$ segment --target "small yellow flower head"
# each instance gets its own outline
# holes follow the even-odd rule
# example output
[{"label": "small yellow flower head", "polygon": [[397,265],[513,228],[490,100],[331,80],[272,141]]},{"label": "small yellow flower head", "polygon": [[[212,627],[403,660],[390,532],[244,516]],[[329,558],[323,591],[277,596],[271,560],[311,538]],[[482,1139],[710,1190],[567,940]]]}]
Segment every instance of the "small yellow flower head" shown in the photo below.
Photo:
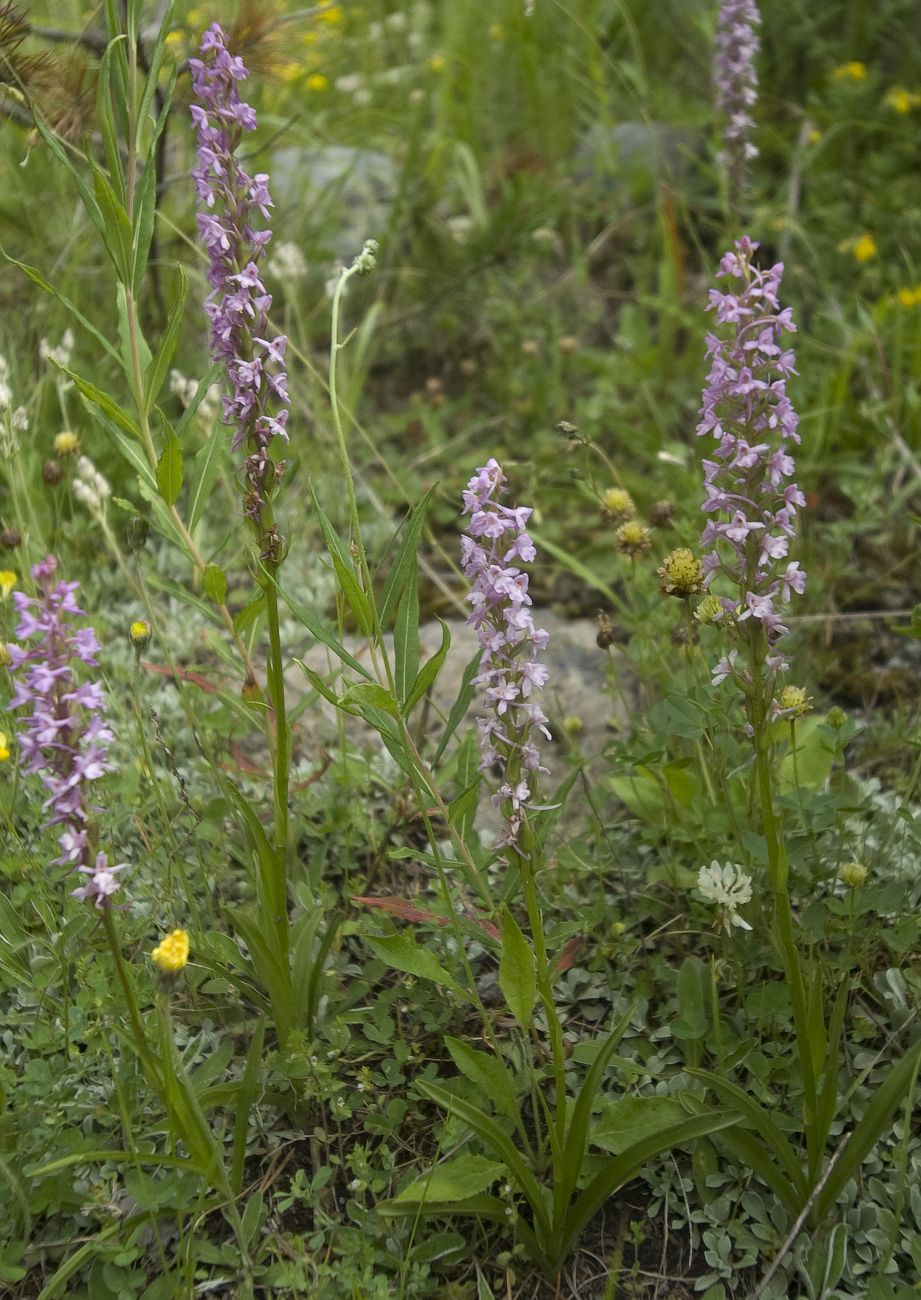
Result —
[{"label": "small yellow flower head", "polygon": [[444,71],[446,64],[446,60],[444,55],[439,53],[432,56],[429,60],[429,67],[432,72],[438,74]]},{"label": "small yellow flower head", "polygon": [[295,61],[286,61],[277,70],[279,76],[282,80],[290,83],[298,80],[302,74],[304,70],[300,64]]},{"label": "small yellow flower head", "polygon": [[848,715],[839,706],[833,706],[826,715],[825,720],[828,725],[836,729],[842,729],[848,720]]},{"label": "small yellow flower head", "polygon": [[858,262],[863,263],[873,259],[877,254],[878,248],[875,240],[871,233],[865,232],[856,240],[853,246],[852,251],[855,258]]},{"label": "small yellow flower head", "polygon": [[620,921],[612,922],[611,929],[612,934],[616,937],[622,936],[626,931],[626,924]]},{"label": "small yellow flower head", "polygon": [[906,115],[914,108],[918,107],[921,102],[921,95],[915,92],[911,92],[901,87],[892,87],[884,98],[884,104],[900,115]]},{"label": "small yellow flower head", "polygon": [[807,140],[810,145],[816,145],[822,140],[822,132],[816,128],[812,128],[808,133]]},{"label": "small yellow flower head", "polygon": [[628,520],[615,531],[615,545],[619,551],[632,557],[649,550],[652,544],[651,532],[636,520]]},{"label": "small yellow flower head", "polygon": [[14,571],[8,570],[0,570],[0,600],[6,600],[15,587],[17,580],[17,575]]},{"label": "small yellow flower head", "polygon": [[862,82],[866,79],[867,73],[866,65],[859,61],[851,61],[836,67],[831,74],[834,80],[842,82]]},{"label": "small yellow flower head", "polygon": [[151,957],[161,972],[170,975],[178,974],[186,965],[189,957],[189,936],[187,931],[180,929],[176,929],[162,939],[160,943],[152,950]]},{"label": "small yellow flower head", "polygon": [[63,457],[77,455],[80,450],[80,442],[78,436],[74,433],[70,431],[62,431],[54,437],[53,446],[53,451],[55,456]]},{"label": "small yellow flower head", "polygon": [[664,594],[684,599],[704,591],[704,575],[701,563],[689,548],[681,547],[670,552],[657,570],[657,574],[662,580],[661,589]]},{"label": "small yellow flower head", "polygon": [[489,29],[489,36],[492,41],[496,42],[500,42],[504,40],[506,36],[505,30],[500,22],[493,22]]},{"label": "small yellow flower head", "polygon": [[904,288],[899,290],[897,296],[899,304],[905,308],[911,308],[921,303],[921,285],[914,288]]},{"label": "small yellow flower head", "polygon": [[341,24],[343,17],[343,11],[340,5],[333,5],[321,11],[317,16],[318,21],[333,25]]},{"label": "small yellow flower head", "polygon": [[717,623],[723,618],[724,612],[721,600],[714,594],[706,594],[698,604],[695,610],[694,616],[702,625],[711,625]]},{"label": "small yellow flower head", "polygon": [[625,521],[635,518],[637,512],[635,504],[629,492],[619,487],[611,487],[605,491],[602,498],[604,506],[610,514],[621,521]]},{"label": "small yellow flower head", "polygon": [[777,700],[778,707],[785,716],[792,720],[803,716],[812,709],[812,701],[804,688],[792,685],[788,685],[782,688]]},{"label": "small yellow flower head", "polygon": [[138,654],[144,651],[150,643],[151,635],[151,628],[149,623],[145,620],[136,620],[130,624],[129,633],[129,642]]},{"label": "small yellow flower head", "polygon": [[574,714],[564,717],[562,726],[565,734],[571,737],[581,734],[584,728],[584,724],[582,719]]},{"label": "small yellow flower head", "polygon": [[328,78],[324,75],[320,73],[314,73],[308,77],[306,83],[307,87],[310,91],[319,93],[325,91],[328,86]]},{"label": "small yellow flower head", "polygon": [[839,879],[849,888],[854,889],[862,887],[868,878],[868,868],[860,862],[851,862],[842,865],[839,870]]},{"label": "small yellow flower head", "polygon": [[8,745],[7,737],[4,732],[0,732],[0,762],[7,762],[11,756],[11,751]]}]

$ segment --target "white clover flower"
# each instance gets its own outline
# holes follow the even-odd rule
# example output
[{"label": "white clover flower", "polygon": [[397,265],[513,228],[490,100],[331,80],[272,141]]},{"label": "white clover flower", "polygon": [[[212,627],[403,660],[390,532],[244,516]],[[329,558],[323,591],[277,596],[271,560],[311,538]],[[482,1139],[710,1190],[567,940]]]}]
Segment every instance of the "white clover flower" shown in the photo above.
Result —
[{"label": "white clover flower", "polygon": [[708,866],[700,867],[697,886],[703,898],[716,905],[718,911],[716,924],[726,929],[728,934],[733,924],[750,931],[751,925],[738,915],[738,908],[752,899],[752,879],[737,865],[728,863],[722,866],[715,860]]}]

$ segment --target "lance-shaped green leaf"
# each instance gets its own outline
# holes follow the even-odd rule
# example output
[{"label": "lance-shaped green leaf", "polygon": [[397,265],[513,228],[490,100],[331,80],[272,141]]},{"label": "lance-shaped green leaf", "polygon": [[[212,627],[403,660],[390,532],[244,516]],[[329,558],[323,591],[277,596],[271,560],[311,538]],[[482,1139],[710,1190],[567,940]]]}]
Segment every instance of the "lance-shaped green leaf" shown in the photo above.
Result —
[{"label": "lance-shaped green leaf", "polygon": [[501,919],[502,945],[498,979],[500,988],[509,1009],[521,1028],[526,1032],[530,1029],[537,992],[536,960],[531,948],[510,911],[505,907]]}]

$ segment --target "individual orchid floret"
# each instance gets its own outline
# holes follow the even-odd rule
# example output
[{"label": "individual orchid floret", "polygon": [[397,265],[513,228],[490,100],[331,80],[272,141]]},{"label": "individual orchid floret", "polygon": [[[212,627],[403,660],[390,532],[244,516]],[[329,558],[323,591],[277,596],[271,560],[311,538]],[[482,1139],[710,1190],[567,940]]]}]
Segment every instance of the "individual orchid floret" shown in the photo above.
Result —
[{"label": "individual orchid floret", "polygon": [[732,207],[736,208],[745,184],[747,165],[758,153],[750,138],[755,125],[751,112],[756,102],[758,81],[755,62],[760,45],[757,29],[762,20],[755,0],[721,0],[717,21],[713,75],[716,107],[724,116],[722,159],[728,170]]},{"label": "individual orchid floret", "polygon": [[16,683],[9,709],[27,709],[18,738],[24,772],[38,774],[47,790],[45,828],[57,827],[61,854],[56,863],[70,863],[86,878],[73,894],[80,899],[90,898],[101,908],[119,887],[118,875],[126,864],[110,865],[106,854],[92,845],[90,792],[92,785],[113,768],[108,752],[113,735],[107,721],[105,692],[97,680],[80,680],[74,667],[96,668],[98,644],[92,628],[74,623],[86,615],[76,602],[77,582],[55,582],[57,563],[52,555],[31,570],[40,594],[33,598],[17,590],[12,596],[21,619],[15,632],[20,643],[7,647]]},{"label": "individual orchid floret", "polygon": [[[706,336],[710,368],[696,433],[716,439],[712,459],[703,459],[705,487],[704,511],[713,516],[702,533],[703,543],[712,547],[702,561],[708,584],[728,584],[734,595],[721,598],[740,628],[747,624],[762,631],[770,650],[786,632],[782,609],[793,592],[803,593],[806,576],[797,562],[787,558],[795,532],[797,512],[806,500],[793,478],[796,466],[787,444],[799,442],[798,418],[786,391],[787,378],[795,372],[793,351],[784,345],[784,335],[795,330],[791,309],[779,307],[778,294],[783,268],[780,262],[764,271],[751,263],[758,244],[743,236],[721,260],[719,275],[733,283],[730,291],[710,290],[710,307],[723,331]],[[776,671],[787,666],[782,654],[770,653],[767,665]]]},{"label": "individual orchid floret", "polygon": [[238,84],[249,75],[241,59],[230,54],[222,28],[215,23],[203,34],[199,58],[189,59],[195,103],[190,107],[198,138],[197,162],[193,174],[199,202],[198,229],[209,255],[208,279],[212,291],[204,305],[211,324],[211,356],[224,364],[231,392],[223,398],[224,421],[233,428],[232,448],[244,447],[245,512],[259,531],[264,550],[269,556],[279,548],[273,525],[267,513],[268,502],[283,468],[270,453],[276,438],[287,442],[288,396],[285,360],[286,336],[271,337],[267,317],[273,301],[262,280],[260,264],[272,231],[259,227],[273,205],[265,172],[250,176],[240,164],[235,153],[244,133],[256,130],[256,112],[239,97]]},{"label": "individual orchid floret", "polygon": [[501,845],[519,848],[527,810],[533,799],[538,773],[548,770],[541,766],[535,735],[550,739],[546,716],[536,700],[547,680],[547,668],[539,659],[548,642],[548,634],[533,624],[527,574],[519,567],[534,560],[537,551],[525,528],[532,512],[531,508],[505,506],[499,499],[507,490],[506,476],[493,458],[469,480],[463,495],[463,513],[470,515],[467,534],[461,538],[462,566],[472,585],[467,600],[472,608],[467,620],[476,630],[483,653],[481,671],[474,681],[484,688],[484,699],[491,712],[478,723],[483,771],[498,763],[503,771],[492,801],[502,808],[506,826]]},{"label": "individual orchid floret", "polygon": [[716,928],[724,928],[728,934],[734,925],[748,931],[753,927],[738,914],[739,908],[752,899],[752,880],[740,866],[728,863],[722,866],[715,859],[710,865],[701,867],[698,874],[697,888],[703,898],[717,907]]}]

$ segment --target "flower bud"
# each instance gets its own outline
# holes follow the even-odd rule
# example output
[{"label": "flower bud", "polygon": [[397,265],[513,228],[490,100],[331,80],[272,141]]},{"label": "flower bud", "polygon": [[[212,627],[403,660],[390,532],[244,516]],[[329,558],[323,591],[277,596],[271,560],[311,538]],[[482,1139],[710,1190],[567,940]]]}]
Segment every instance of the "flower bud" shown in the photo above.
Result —
[{"label": "flower bud", "polygon": [[714,594],[706,594],[698,604],[693,615],[701,624],[706,625],[717,623],[722,619],[724,612],[720,598]]},{"label": "flower bud", "polygon": [[53,449],[55,456],[63,457],[80,454],[80,442],[78,436],[74,433],[70,431],[62,431],[55,436],[53,443]]},{"label": "flower bud", "polygon": [[16,527],[11,527],[0,530],[0,547],[7,549],[16,549],[21,543],[22,539],[20,531]]},{"label": "flower bud", "polygon": [[598,619],[598,632],[596,636],[596,643],[600,649],[607,649],[615,642],[615,635],[613,627],[608,616],[603,612],[599,612]]},{"label": "flower bud", "polygon": [[43,464],[41,473],[43,481],[50,486],[55,486],[59,484],[63,476],[63,471],[59,462],[53,459],[49,459]]},{"label": "flower bud", "polygon": [[650,524],[655,527],[663,527],[671,523],[676,514],[676,506],[672,501],[666,500],[660,500],[653,505],[650,512]]},{"label": "flower bud", "polygon": [[151,626],[146,620],[136,620],[131,623],[129,630],[129,640],[137,655],[143,652],[149,644],[151,639]]},{"label": "flower bud", "polygon": [[812,707],[812,701],[804,688],[793,685],[786,685],[781,691],[776,702],[778,708],[784,716],[792,720],[802,716],[809,712]]},{"label": "flower bud", "polygon": [[136,553],[142,550],[146,542],[149,532],[149,522],[143,515],[132,515],[128,521],[126,528],[126,542],[129,550]]},{"label": "flower bud", "polygon": [[635,520],[629,520],[620,526],[615,533],[615,543],[617,550],[624,554],[634,557],[650,549],[652,540],[648,529]]}]

